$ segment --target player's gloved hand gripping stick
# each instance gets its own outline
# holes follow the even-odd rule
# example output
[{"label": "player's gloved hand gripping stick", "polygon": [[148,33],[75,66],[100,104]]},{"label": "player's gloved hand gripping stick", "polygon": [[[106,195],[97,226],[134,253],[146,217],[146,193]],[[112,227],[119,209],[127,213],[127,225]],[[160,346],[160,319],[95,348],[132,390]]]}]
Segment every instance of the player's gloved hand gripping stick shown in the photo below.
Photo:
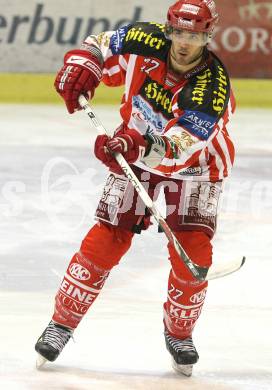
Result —
[{"label": "player's gloved hand gripping stick", "polygon": [[[132,170],[122,154],[118,153],[112,153],[120,166],[124,174],[130,181],[146,206],[165,234],[168,239],[174,246],[181,259],[185,264],[195,278],[201,281],[215,279],[233,273],[241,268],[245,261],[245,257],[233,260],[229,262],[224,266],[223,265],[215,267],[213,265],[209,268],[201,267],[194,263],[186,253],[165,220],[161,215],[155,204],[150,197]],[[79,100],[79,104],[84,110],[91,120],[94,126],[99,133],[109,135],[107,131],[95,114],[84,95],[80,95]]]}]

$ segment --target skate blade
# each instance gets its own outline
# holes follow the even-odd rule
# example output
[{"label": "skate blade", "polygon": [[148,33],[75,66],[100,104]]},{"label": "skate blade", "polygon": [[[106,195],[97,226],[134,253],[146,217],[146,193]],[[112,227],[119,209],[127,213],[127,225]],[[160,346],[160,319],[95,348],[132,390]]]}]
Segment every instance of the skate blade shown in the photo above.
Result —
[{"label": "skate blade", "polygon": [[172,362],[172,366],[175,371],[179,374],[181,374],[187,377],[190,377],[192,374],[193,369],[193,365],[191,364],[185,365],[177,364],[173,358]]},{"label": "skate blade", "polygon": [[39,370],[46,364],[48,360],[39,354],[37,354],[36,365],[36,369]]}]

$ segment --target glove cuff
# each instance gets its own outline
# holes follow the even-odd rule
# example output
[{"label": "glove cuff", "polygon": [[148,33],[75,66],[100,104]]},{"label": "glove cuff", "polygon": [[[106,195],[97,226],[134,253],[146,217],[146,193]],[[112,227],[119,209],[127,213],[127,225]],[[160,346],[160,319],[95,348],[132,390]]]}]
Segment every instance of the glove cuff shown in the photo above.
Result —
[{"label": "glove cuff", "polygon": [[167,143],[168,142],[167,138],[163,136],[159,136],[150,134],[147,134],[144,136],[147,142],[147,146],[145,154],[143,159],[142,160],[145,164],[146,165],[152,168],[159,166],[162,160],[165,156],[166,155]]}]

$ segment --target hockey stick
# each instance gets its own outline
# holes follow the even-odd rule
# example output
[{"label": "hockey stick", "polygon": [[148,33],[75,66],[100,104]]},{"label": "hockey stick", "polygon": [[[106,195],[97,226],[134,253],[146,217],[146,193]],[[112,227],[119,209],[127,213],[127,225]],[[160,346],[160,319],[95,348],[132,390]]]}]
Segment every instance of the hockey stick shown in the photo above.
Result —
[{"label": "hockey stick", "polygon": [[[124,158],[121,153],[114,153],[114,157],[122,169],[125,175],[132,184],[144,203],[163,231],[168,239],[170,243],[172,243],[181,259],[195,278],[201,281],[215,279],[232,273],[241,268],[245,261],[245,256],[241,259],[228,263],[226,268],[214,268],[213,266],[209,268],[199,266],[193,262],[182,247],[165,220],[161,215],[155,204],[150,197]],[[98,118],[92,109],[87,100],[82,94],[79,98],[79,103],[91,120],[94,126],[99,133],[109,135],[107,131]]]}]

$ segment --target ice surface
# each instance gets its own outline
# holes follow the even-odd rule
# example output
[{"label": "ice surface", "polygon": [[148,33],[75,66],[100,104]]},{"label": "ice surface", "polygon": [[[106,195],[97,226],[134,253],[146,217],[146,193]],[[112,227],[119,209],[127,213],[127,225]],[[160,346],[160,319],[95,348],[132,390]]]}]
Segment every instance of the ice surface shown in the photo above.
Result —
[{"label": "ice surface", "polygon": [[[194,334],[194,339],[200,354],[200,362],[196,365],[192,379],[180,378],[172,371],[168,354],[164,346],[162,319],[162,304],[165,298],[169,267],[164,236],[156,233],[156,227],[135,238],[133,247],[118,268],[114,269],[100,296],[75,333],[75,343],[70,342],[56,362],[48,365],[43,371],[36,371],[34,343],[49,321],[53,308],[53,298],[61,277],[70,258],[77,249],[83,237],[93,223],[93,215],[107,172],[93,156],[92,147],[96,134],[84,112],[69,116],[61,106],[32,106],[0,105],[0,258],[1,313],[0,354],[0,388],[7,390],[58,389],[62,390],[109,389],[128,390],[132,389],[247,390],[272,390],[272,319],[271,308],[272,196],[272,138],[271,111],[257,110],[239,110],[233,120],[233,133],[237,149],[236,165],[231,179],[226,185],[217,234],[214,244],[215,261],[226,261],[234,256],[247,255],[247,263],[241,271],[228,277],[211,282],[206,304]],[[117,108],[97,107],[96,111],[105,125],[113,130],[119,120]],[[158,206],[163,207],[161,198]]]}]

